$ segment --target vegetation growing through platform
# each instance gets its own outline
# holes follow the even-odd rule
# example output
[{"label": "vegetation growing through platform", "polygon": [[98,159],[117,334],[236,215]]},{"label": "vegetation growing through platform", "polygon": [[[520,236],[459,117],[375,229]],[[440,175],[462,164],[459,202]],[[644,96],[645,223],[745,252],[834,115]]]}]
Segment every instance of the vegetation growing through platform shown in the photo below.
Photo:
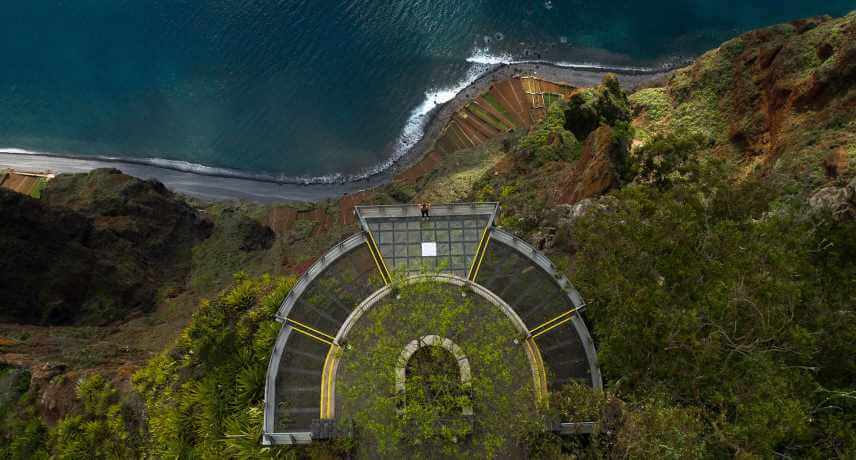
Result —
[{"label": "vegetation growing through platform", "polygon": [[[537,423],[530,366],[517,332],[509,320],[499,309],[468,289],[433,281],[397,285],[390,295],[364,314],[348,337],[348,345],[341,355],[337,385],[337,410],[355,424],[359,454],[367,457],[450,458],[493,457],[518,451],[526,433]],[[404,347],[413,340],[429,334],[450,339],[461,348],[472,370],[471,388],[462,388],[459,370],[408,375],[408,390],[420,390],[415,394],[395,392],[395,369]],[[427,383],[445,391],[436,399],[428,399],[422,390]],[[462,406],[473,405],[474,417],[462,415]]]}]

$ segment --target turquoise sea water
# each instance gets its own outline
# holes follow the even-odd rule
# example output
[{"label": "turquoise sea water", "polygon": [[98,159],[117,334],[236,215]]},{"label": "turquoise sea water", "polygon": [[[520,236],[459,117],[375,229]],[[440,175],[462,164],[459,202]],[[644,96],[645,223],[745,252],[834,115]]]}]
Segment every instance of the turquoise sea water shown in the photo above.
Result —
[{"label": "turquoise sea water", "polygon": [[356,173],[377,168],[418,140],[429,110],[498,60],[533,59],[649,67],[695,55],[745,30],[815,14],[841,15],[856,7],[855,1],[742,0],[716,1],[683,0],[629,1],[412,0],[408,1],[346,0],[339,1],[273,0],[5,0],[0,11],[0,58],[0,149],[158,159],[189,168],[209,167],[307,177]]}]

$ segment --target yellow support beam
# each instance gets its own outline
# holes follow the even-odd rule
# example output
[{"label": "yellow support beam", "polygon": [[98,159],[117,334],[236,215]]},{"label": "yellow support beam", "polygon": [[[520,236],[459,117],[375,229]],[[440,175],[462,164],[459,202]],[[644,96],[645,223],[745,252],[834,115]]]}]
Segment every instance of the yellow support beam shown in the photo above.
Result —
[{"label": "yellow support beam", "polygon": [[335,370],[339,358],[338,353],[340,349],[337,345],[332,344],[327,354],[322,372],[321,391],[320,419],[333,419],[335,415],[334,386],[334,378]]},{"label": "yellow support beam", "polygon": [[371,232],[367,231],[366,233],[367,237],[367,244],[371,255],[386,285],[390,284],[392,280],[390,273],[386,265],[382,255],[375,241]]},{"label": "yellow support beam", "polygon": [[490,227],[488,226],[484,230],[478,246],[468,275],[468,279],[474,282],[486,253],[487,247],[489,240]]},{"label": "yellow support beam", "polygon": [[537,326],[529,331],[531,334],[561,319],[566,316],[570,315],[579,310],[579,308],[574,308],[560,314],[553,318]]},{"label": "yellow support beam", "polygon": [[570,321],[573,319],[573,316],[568,316],[567,318],[547,328],[542,330],[536,334],[532,335],[532,339],[534,339]]},{"label": "yellow support beam", "polygon": [[318,336],[295,325],[290,325],[293,330],[304,335],[305,335],[318,341],[329,345],[333,345],[333,342]]},{"label": "yellow support beam", "polygon": [[305,324],[297,321],[291,318],[287,318],[286,321],[291,323],[301,328],[303,328],[313,332],[331,340],[335,340],[335,337],[329,334],[323,332]]}]

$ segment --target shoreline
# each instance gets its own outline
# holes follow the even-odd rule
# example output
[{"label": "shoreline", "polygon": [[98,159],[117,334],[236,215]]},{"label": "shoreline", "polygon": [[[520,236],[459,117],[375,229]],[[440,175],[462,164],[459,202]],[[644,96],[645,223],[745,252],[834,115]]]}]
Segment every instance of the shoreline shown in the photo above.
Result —
[{"label": "shoreline", "polygon": [[[227,170],[177,161],[150,159],[92,157],[83,155],[30,152],[18,149],[0,149],[0,168],[50,170],[57,173],[79,173],[105,167],[118,169],[126,174],[145,179],[156,179],[176,192],[211,201],[236,199],[267,203],[290,201],[313,202],[384,185],[392,181],[394,177],[417,163],[430,149],[441,134],[452,115],[476,97],[487,91],[493,83],[522,74],[532,75],[545,80],[579,87],[594,86],[608,73],[616,74],[622,87],[626,89],[666,76],[679,67],[669,66],[655,69],[565,64],[542,61],[523,61],[497,64],[461,90],[450,100],[440,105],[429,114],[420,139],[400,157],[392,159],[384,169],[324,181],[296,178],[277,179],[274,175]],[[179,167],[181,163],[208,169],[203,171]]]}]

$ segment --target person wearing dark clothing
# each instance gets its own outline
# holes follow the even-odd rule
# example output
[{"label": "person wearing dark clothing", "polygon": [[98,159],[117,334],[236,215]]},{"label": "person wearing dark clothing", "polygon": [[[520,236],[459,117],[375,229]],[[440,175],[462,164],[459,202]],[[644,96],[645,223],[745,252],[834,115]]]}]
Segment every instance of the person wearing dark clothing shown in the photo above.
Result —
[{"label": "person wearing dark clothing", "polygon": [[421,215],[424,218],[429,218],[430,204],[431,203],[422,203],[418,206],[420,207]]}]

